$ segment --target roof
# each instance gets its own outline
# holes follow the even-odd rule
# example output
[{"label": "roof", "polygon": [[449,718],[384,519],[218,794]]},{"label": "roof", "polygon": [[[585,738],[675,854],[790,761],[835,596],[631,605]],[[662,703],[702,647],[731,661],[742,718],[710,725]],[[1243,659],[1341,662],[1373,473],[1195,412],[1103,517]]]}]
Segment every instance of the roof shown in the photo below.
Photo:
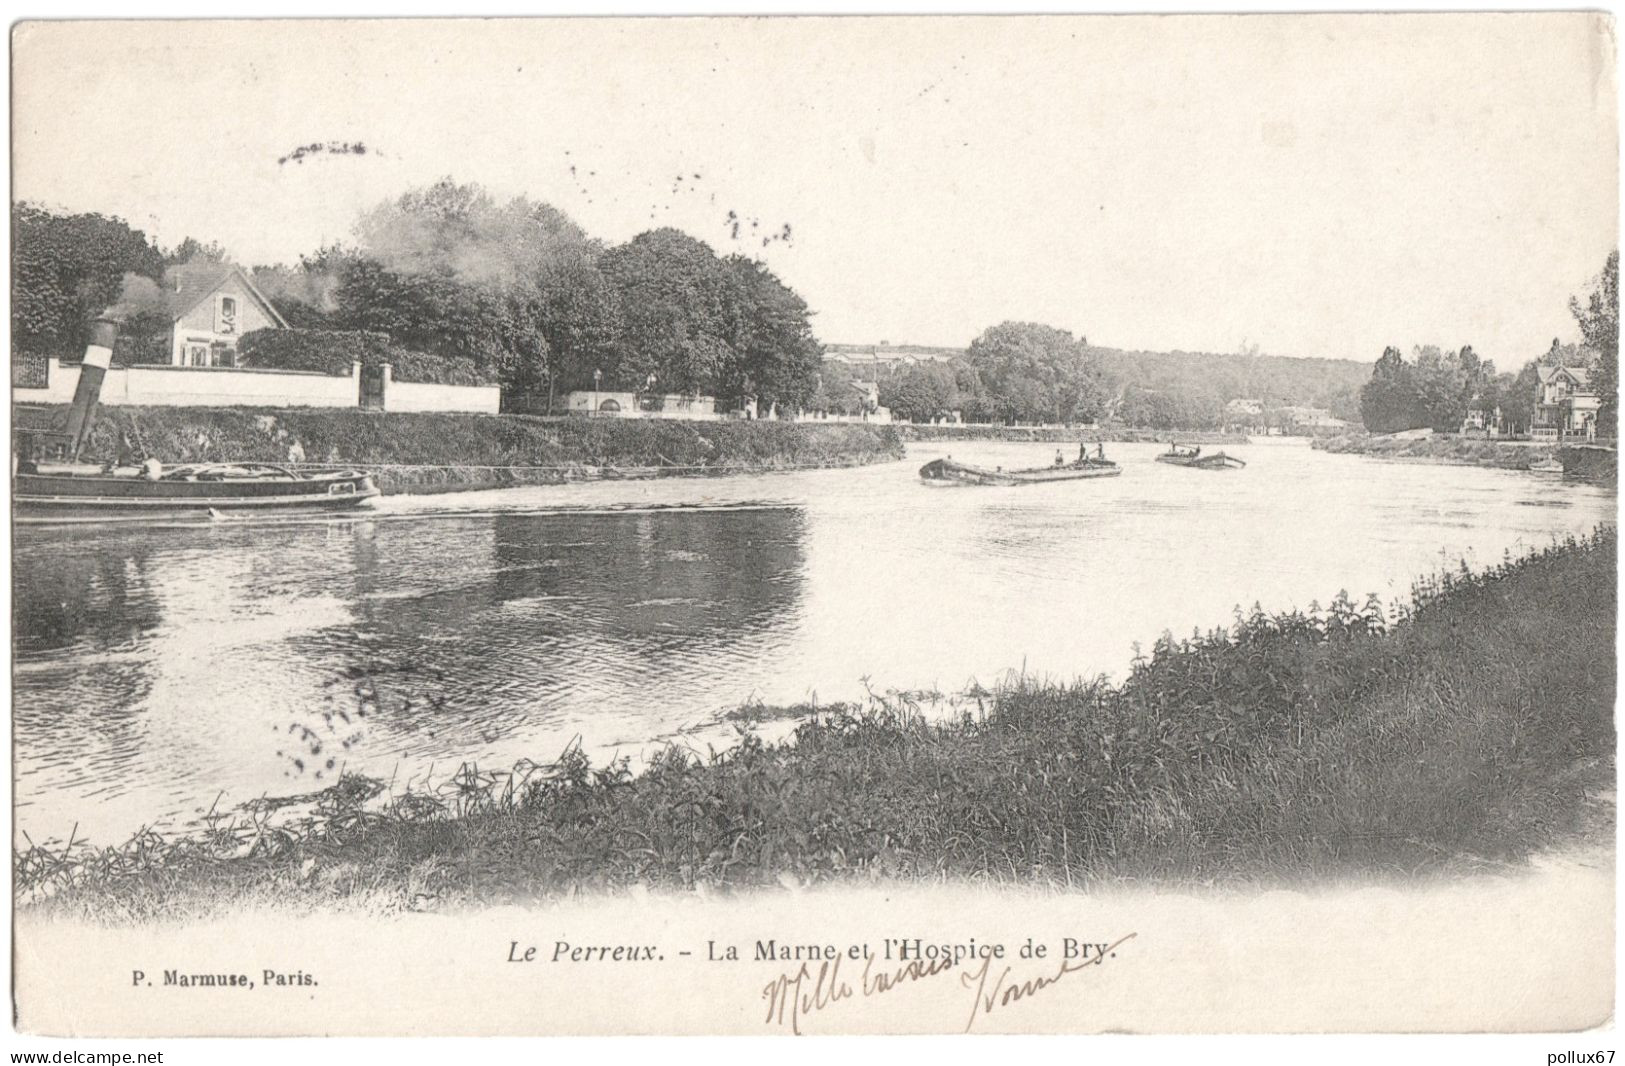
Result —
[{"label": "roof", "polygon": [[281,328],[288,328],[287,323],[270,302],[254,285],[246,273],[232,264],[206,261],[177,265],[166,270],[164,292],[172,320],[178,320],[220,289],[226,282],[235,276],[273,321]]},{"label": "roof", "polygon": [[1576,385],[1591,385],[1591,372],[1585,367],[1547,367],[1543,366],[1533,369],[1543,386],[1559,374],[1566,374],[1574,380]]}]

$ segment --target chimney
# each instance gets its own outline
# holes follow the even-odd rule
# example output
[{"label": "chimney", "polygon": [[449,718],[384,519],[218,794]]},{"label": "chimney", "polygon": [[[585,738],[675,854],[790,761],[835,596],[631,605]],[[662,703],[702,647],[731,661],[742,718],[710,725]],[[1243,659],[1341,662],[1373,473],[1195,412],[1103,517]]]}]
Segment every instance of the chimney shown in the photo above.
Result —
[{"label": "chimney", "polygon": [[70,449],[70,460],[77,461],[94,421],[94,415],[104,377],[110,363],[117,330],[117,322],[103,317],[94,323],[91,337],[84,356],[73,400],[68,413],[66,428]]}]

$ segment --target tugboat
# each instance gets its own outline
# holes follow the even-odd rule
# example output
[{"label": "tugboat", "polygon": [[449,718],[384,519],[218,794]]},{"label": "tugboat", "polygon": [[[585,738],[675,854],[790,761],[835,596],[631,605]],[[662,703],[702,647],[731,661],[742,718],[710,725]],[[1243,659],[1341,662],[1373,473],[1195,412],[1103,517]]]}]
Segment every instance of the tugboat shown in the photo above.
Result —
[{"label": "tugboat", "polygon": [[380,494],[370,473],[358,469],[306,475],[281,466],[259,463],[218,463],[165,466],[153,457],[136,467],[86,461],[80,457],[90,433],[104,375],[110,363],[118,325],[105,318],[94,325],[72,402],[61,425],[18,430],[18,449],[13,458],[12,496],[15,521],[24,522],[98,521],[130,517],[219,516],[231,513],[329,512],[351,509]]}]

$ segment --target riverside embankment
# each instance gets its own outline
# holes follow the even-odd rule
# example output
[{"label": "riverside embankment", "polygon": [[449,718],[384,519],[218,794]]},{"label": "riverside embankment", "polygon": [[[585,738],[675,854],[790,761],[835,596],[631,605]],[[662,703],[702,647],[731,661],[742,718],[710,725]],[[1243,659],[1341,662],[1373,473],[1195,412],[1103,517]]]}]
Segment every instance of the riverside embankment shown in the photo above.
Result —
[{"label": "riverside embankment", "polygon": [[1230,628],[1155,644],[1121,683],[1013,681],[944,720],[920,715],[914,696],[876,696],[865,706],[779,707],[778,716],[800,722],[786,741],[746,735],[736,747],[706,756],[668,746],[635,775],[622,760],[594,766],[576,745],[554,762],[497,774],[468,764],[436,790],[412,790],[353,773],[301,800],[309,814],[279,821],[277,801],[212,813],[207,830],[176,840],[145,831],[123,847],[40,845],[15,852],[14,868],[21,907],[121,921],[199,916],[246,905],[440,908],[526,901],[636,885],[691,889],[899,879],[1084,885],[1150,879],[1160,883],[1247,883],[1499,870],[1598,830],[1596,796],[1613,786],[1617,534],[1610,528],[1475,573],[1464,568],[1416,583],[1398,617],[1340,595],[1324,611],[1240,614]]},{"label": "riverside embankment", "polygon": [[1554,457],[1564,464],[1564,475],[1610,484],[1617,480],[1617,452],[1613,447],[1590,445],[1562,446],[1465,438],[1441,435],[1410,439],[1360,434],[1352,434],[1313,440],[1312,447],[1334,454],[1355,454],[1390,460],[1478,466],[1498,469],[1527,470],[1532,462]]},{"label": "riverside embankment", "polygon": [[994,441],[1017,443],[1064,443],[1068,442],[1155,443],[1243,444],[1249,441],[1247,435],[1206,430],[1179,431],[1145,429],[1121,426],[1094,427],[965,425],[941,424],[935,425],[896,423],[895,427],[902,440],[911,442]]},{"label": "riverside embankment", "polygon": [[357,465],[375,468],[384,492],[425,492],[661,474],[715,474],[860,465],[902,457],[903,443],[891,427],[856,424],[799,424],[776,422],[690,422],[673,420],[550,418],[496,415],[377,413],[346,410],[154,407],[110,407],[101,409],[87,450],[91,455],[111,457],[139,452],[172,463],[260,461],[308,466]]}]

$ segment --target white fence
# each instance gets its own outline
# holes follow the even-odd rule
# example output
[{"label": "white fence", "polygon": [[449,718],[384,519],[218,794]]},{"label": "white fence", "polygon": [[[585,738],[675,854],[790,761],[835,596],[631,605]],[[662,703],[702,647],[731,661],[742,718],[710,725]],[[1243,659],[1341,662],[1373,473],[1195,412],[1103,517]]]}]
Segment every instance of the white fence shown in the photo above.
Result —
[{"label": "white fence", "polygon": [[496,414],[502,404],[502,390],[494,385],[429,385],[418,382],[397,382],[388,379],[384,386],[384,411],[459,411],[470,414]]},{"label": "white fence", "polygon": [[[350,375],[334,376],[319,373],[270,369],[151,366],[113,367],[106,372],[99,400],[105,405],[302,407],[355,408],[361,404],[361,363],[353,363]],[[387,411],[498,413],[501,390],[495,386],[459,386],[395,382],[387,363],[383,369],[383,409]],[[57,358],[47,359],[47,385],[42,388],[13,387],[13,402],[64,404],[72,401],[81,371],[78,365],[63,366]]]},{"label": "white fence", "polygon": [[501,395],[499,386],[464,386],[394,381],[386,364],[385,369],[384,410],[395,412],[454,412],[495,414],[499,412]]}]

